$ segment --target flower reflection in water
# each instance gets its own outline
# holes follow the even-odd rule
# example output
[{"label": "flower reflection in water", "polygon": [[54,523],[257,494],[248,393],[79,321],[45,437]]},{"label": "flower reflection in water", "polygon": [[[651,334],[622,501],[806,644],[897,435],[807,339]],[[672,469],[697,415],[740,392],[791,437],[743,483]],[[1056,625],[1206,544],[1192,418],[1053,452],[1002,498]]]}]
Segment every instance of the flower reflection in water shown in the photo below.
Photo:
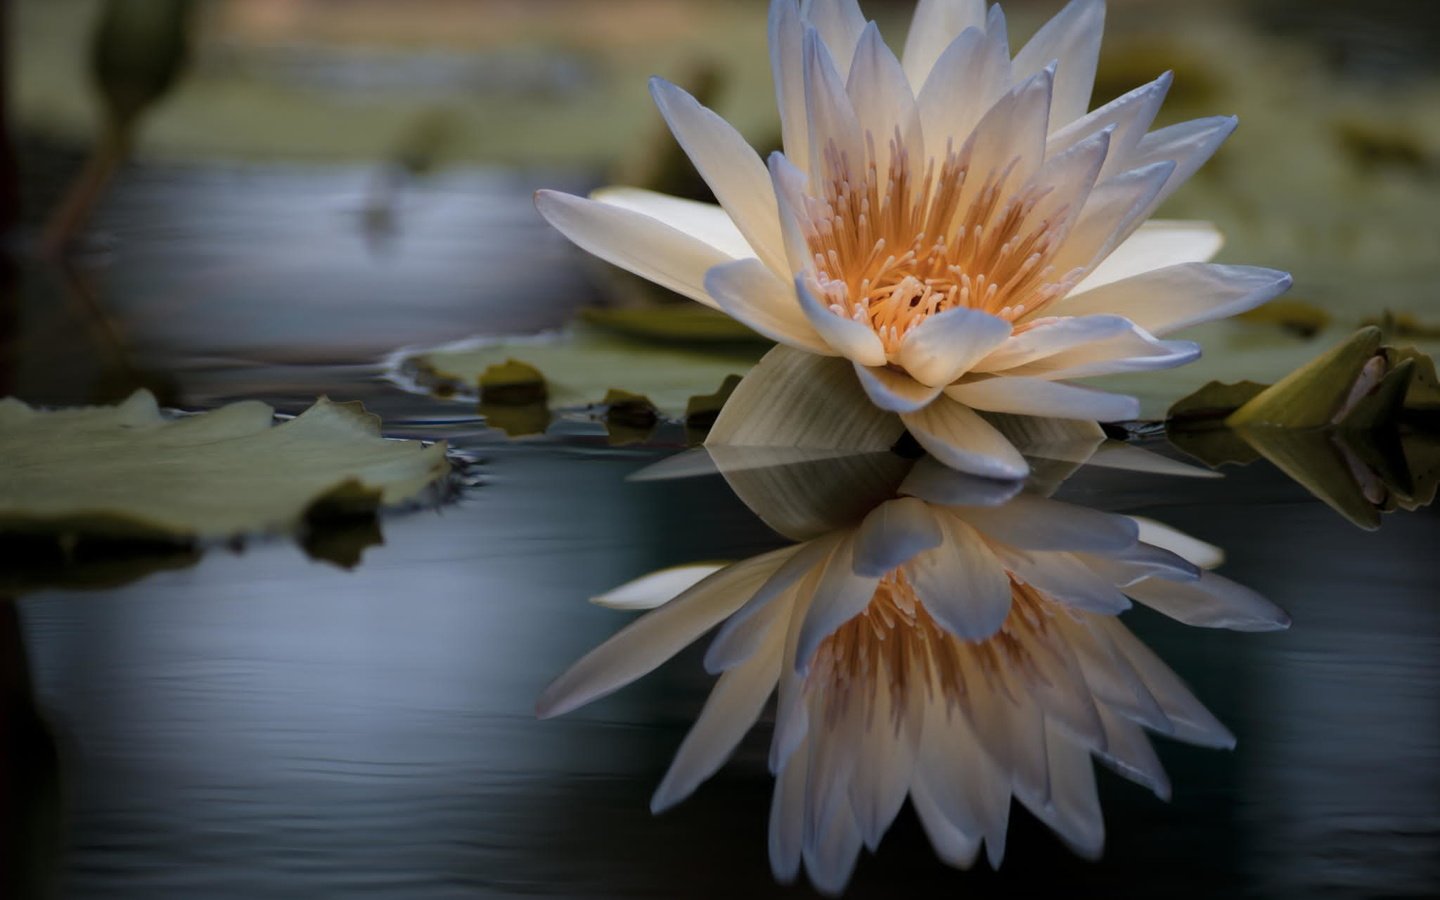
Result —
[{"label": "flower reflection in water", "polygon": [[778,693],[769,765],[777,777],[770,817],[770,860],[777,879],[793,880],[803,864],[816,888],[835,894],[847,885],[862,846],[873,850],[909,797],[938,855],[952,866],[970,867],[983,847],[992,866],[1002,861],[1012,795],[1082,857],[1100,854],[1105,833],[1090,755],[1167,798],[1170,786],[1143,729],[1202,746],[1231,747],[1233,736],[1116,617],[1135,600],[1190,625],[1257,631],[1286,628],[1286,614],[1250,590],[1205,570],[1220,560],[1219,550],[1159,524],[1053,500],[1009,483],[964,476],[926,458],[915,465],[893,495],[858,521],[786,548],[727,566],[695,566],[658,573],[618,589],[607,602],[630,608],[656,606],[551,684],[537,704],[541,716],[559,715],[615,690],[652,670],[718,624],[704,662],[720,679],[651,802],[655,812],[674,805],[719,768]]}]

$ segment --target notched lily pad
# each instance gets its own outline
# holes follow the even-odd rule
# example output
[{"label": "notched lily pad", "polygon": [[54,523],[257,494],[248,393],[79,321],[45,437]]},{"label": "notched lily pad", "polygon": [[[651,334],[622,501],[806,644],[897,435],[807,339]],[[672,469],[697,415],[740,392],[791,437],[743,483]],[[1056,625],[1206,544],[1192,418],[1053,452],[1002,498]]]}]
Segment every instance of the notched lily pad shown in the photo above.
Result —
[{"label": "notched lily pad", "polygon": [[[404,387],[423,389],[438,395],[478,399],[488,422],[513,434],[543,432],[551,410],[579,410],[601,408],[609,425],[641,429],[663,418],[707,427],[738,379],[755,365],[765,349],[760,344],[688,346],[677,342],[653,343],[584,326],[548,339],[514,339],[491,343],[454,346],[404,355],[393,365],[393,378]],[[508,422],[516,416],[495,416],[496,411],[507,407],[528,412],[524,423]]]},{"label": "notched lily pad", "polygon": [[[117,406],[41,411],[9,397],[0,404],[0,538],[12,549],[37,541],[52,541],[59,554],[59,570],[78,557],[75,547],[105,547],[91,552],[110,566],[112,553],[131,561],[148,556],[162,561],[146,571],[188,563],[195,547],[260,534],[299,534],[318,556],[350,566],[375,534],[339,543],[318,536],[328,521],[372,519],[376,508],[415,500],[449,471],[444,445],[382,439],[379,420],[357,403],[336,403],[323,398],[296,418],[276,425],[271,407],[251,400],[193,416],[166,418],[150,393],[141,390]],[[103,565],[94,576],[98,583],[129,580],[128,571],[106,576]],[[144,553],[123,553],[126,546],[150,548]]]}]

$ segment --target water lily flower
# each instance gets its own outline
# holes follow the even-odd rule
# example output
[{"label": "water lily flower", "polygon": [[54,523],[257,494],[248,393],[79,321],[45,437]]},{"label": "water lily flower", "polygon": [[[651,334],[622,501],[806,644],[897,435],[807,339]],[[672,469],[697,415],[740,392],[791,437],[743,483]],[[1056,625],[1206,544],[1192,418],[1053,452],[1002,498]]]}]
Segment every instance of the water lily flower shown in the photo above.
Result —
[{"label": "water lily flower", "polygon": [[1147,221],[1158,206],[1209,158],[1237,125],[1232,117],[1207,118],[1149,131],[1172,80],[1169,74],[1089,111],[1105,11],[1103,0],[1073,0],[1012,57],[1004,14],[980,0],[920,0],[902,55],[897,58],[852,0],[772,0],[768,30],[784,147],[765,162],[729,124],[674,85],[655,78],[651,93],[675,136],[719,201],[716,206],[629,188],[605,188],[588,199],[542,190],[535,200],[542,215],[576,244],[601,258],[730,315],[787,348],[849,360],[873,403],[896,413],[927,451],[951,466],[990,477],[1024,477],[1025,462],[976,411],[1114,421],[1138,416],[1136,400],[1071,384],[1083,377],[1178,366],[1199,356],[1196,344],[1162,338],[1187,326],[1245,311],[1285,291],[1291,279],[1277,270],[1208,264],[1222,244],[1209,223]]},{"label": "water lily flower", "polygon": [[1003,858],[1012,795],[1082,856],[1098,856],[1105,836],[1090,756],[1166,798],[1169,784],[1143,729],[1204,746],[1230,747],[1234,739],[1170,670],[1115,618],[1134,600],[1191,625],[1259,631],[1287,627],[1285,613],[1251,591],[1203,569],[1219,562],[1219,550],[1160,525],[1018,492],[1019,485],[964,476],[940,465],[918,465],[902,484],[902,496],[876,506],[859,524],[729,566],[690,566],[654,574],[618,589],[601,602],[629,609],[656,607],[589,654],[547,688],[537,706],[541,716],[558,715],[616,690],[647,673],[719,624],[704,661],[720,678],[651,802],[656,812],[676,804],[720,767],[778,691],[770,765],[777,778],[770,817],[770,858],[775,877],[788,882],[804,867],[818,890],[838,894],[849,880],[862,846],[874,849],[908,797],[940,859],[961,868],[972,866],[983,844],[992,866]]}]

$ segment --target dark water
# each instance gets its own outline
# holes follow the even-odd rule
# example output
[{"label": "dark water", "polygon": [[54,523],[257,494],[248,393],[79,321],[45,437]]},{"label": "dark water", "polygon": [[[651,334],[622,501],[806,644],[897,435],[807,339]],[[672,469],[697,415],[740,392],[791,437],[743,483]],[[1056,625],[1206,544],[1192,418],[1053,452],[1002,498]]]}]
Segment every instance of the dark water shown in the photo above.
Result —
[{"label": "dark water", "polygon": [[[570,422],[547,440],[504,444],[466,407],[403,394],[379,378],[378,358],[396,346],[553,327],[590,294],[583,272],[529,212],[530,177],[472,172],[405,192],[398,229],[378,243],[359,226],[370,173],[267,169],[141,170],[125,182],[100,223],[107,238],[78,277],[32,266],[21,271],[7,388],[37,402],[87,402],[146,384],[187,408],[253,395],[295,412],[317,394],[364,399],[399,434],[446,438],[473,465],[455,504],[383,519],[383,538],[351,572],[311,558],[290,542],[254,542],[108,591],[42,591],[0,605],[0,706],[8,733],[0,795],[14,838],[4,874],[21,894],[83,898],[314,897],[807,897],[809,888],[775,886],[766,859],[768,728],[762,725],[721,773],[676,810],[652,819],[647,800],[710,685],[694,652],[616,696],[556,721],[535,721],[532,701],[548,680],[628,618],[584,599],[653,568],[687,561],[745,556],[780,543],[714,478],[660,485],[622,480],[679,445],[609,448],[597,426]],[[1176,791],[1173,803],[1102,773],[1109,839],[1103,862],[1082,863],[1018,809],[1003,869],[960,873],[940,866],[908,810],[857,873],[848,896],[1429,897],[1440,882],[1440,523],[1434,512],[1390,515],[1379,533],[1360,532],[1262,462],[1217,483],[1100,475],[1066,487],[1080,501],[1159,518],[1229,550],[1224,574],[1259,589],[1293,614],[1292,631],[1260,635],[1197,631],[1137,610],[1126,619],[1239,737],[1231,754],[1159,742]]]}]

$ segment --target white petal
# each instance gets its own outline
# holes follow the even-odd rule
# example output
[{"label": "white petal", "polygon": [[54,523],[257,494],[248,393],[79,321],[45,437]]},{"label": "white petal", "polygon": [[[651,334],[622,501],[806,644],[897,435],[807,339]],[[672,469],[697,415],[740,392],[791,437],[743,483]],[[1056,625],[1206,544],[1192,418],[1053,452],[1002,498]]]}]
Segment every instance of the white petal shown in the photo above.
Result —
[{"label": "white petal", "polygon": [[771,0],[768,24],[768,35],[771,59],[772,76],[776,87],[777,102],[781,120],[783,147],[789,158],[807,166],[809,158],[808,120],[804,87],[803,24],[794,0]]},{"label": "white petal", "polygon": [[1254,308],[1284,293],[1293,283],[1288,273],[1262,268],[1201,263],[1189,263],[1157,270],[1101,286],[1085,293],[1066,297],[1051,308],[1054,315],[1084,315],[1111,313],[1123,316],[1155,335],[1161,336],[1204,322],[1236,315]]},{"label": "white petal", "polygon": [[645,214],[613,205],[542,189],[534,196],[537,209],[548,222],[578,246],[604,260],[708,306],[717,306],[704,287],[705,273],[715,266],[734,261],[734,254]]},{"label": "white petal", "polygon": [[1023,552],[997,546],[995,552],[1015,577],[1039,590],[1064,605],[1104,615],[1116,615],[1130,608],[1130,602],[1113,583],[1102,578],[1072,554],[1061,552]]},{"label": "white petal", "polygon": [[650,806],[652,813],[659,813],[684,799],[702,782],[720,768],[758,718],[775,687],[780,669],[783,633],[776,630],[764,649],[741,665],[728,671],[720,677],[708,698],[704,708],[682,743],[673,762],[652,798]]},{"label": "white petal", "polygon": [[840,355],[858,364],[871,367],[886,365],[885,349],[879,338],[871,327],[833,311],[817,297],[808,284],[810,276],[803,274],[795,277],[794,295],[798,297],[800,308],[814,332],[818,334],[830,348],[828,355]]},{"label": "white petal", "polygon": [[816,836],[816,840],[805,847],[804,857],[807,871],[816,890],[828,896],[839,896],[848,883],[855,867],[862,844],[860,832],[852,812],[847,807],[831,817],[825,830]]},{"label": "white petal", "polygon": [[1193,626],[1251,632],[1283,630],[1290,626],[1290,618],[1280,608],[1248,588],[1210,572],[1205,572],[1195,581],[1175,581],[1157,577],[1144,580],[1126,588],[1126,593],[1138,601],[1182,623]]},{"label": "white petal", "polygon": [[992,508],[967,507],[954,510],[989,539],[1027,550],[1114,553],[1128,549],[1137,542],[1138,527],[1131,518],[1028,494],[1022,494],[1003,506]]},{"label": "white petal", "polygon": [[1132,91],[1080,118],[1053,131],[1047,145],[1047,155],[1053,155],[1107,128],[1114,128],[1114,133],[1110,145],[1110,154],[1102,174],[1106,175],[1134,167],[1125,165],[1137,145],[1155,119],[1173,80],[1172,74],[1167,72],[1155,81]]},{"label": "white petal", "polygon": [[968,174],[960,190],[957,208],[966,209],[976,202],[983,191],[995,189],[1001,197],[1009,196],[1038,173],[1044,161],[1046,133],[1053,80],[1052,69],[1044,69],[1006,94],[983,116],[966,142],[961,156],[968,166]]},{"label": "white petal", "polygon": [[1159,577],[1177,581],[1193,581],[1199,579],[1201,572],[1200,568],[1165,548],[1139,542],[1131,549],[1112,555],[1076,554],[1076,558],[1081,560],[1096,574],[1115,587],[1126,588],[1149,577]]},{"label": "white petal", "polygon": [[1027,78],[1054,62],[1058,62],[1050,119],[1052,131],[1085,115],[1094,86],[1105,17],[1104,0],[1073,0],[1063,10],[1039,30],[1014,59],[1014,78]]},{"label": "white petal", "polygon": [[838,69],[843,72],[849,70],[866,22],[856,0],[801,0],[801,18],[814,27],[825,44]]},{"label": "white petal", "polygon": [[1010,442],[991,425],[967,407],[942,396],[921,410],[900,415],[912,435],[928,452],[942,463],[958,470],[988,478],[1007,479],[1024,478],[1029,472],[1029,466]]},{"label": "white petal", "polygon": [[790,884],[798,876],[803,846],[804,804],[808,770],[806,759],[808,755],[802,747],[778,773],[770,810],[768,846],[772,872],[779,883]]},{"label": "white petal", "polygon": [[806,195],[807,177],[786,154],[776,152],[769,156],[768,163],[773,188],[776,198],[787,260],[792,274],[813,269],[813,259],[806,236],[812,228],[807,211],[809,201]]},{"label": "white petal", "polygon": [[1235,747],[1235,738],[1194,696],[1173,671],[1116,619],[1102,617],[1093,620],[1093,625],[1105,634],[1114,650],[1123,656],[1143,681],[1146,688],[1160,705],[1172,725],[1171,736],[1196,745],[1227,749]]},{"label": "white petal", "polygon": [[814,28],[806,28],[804,44],[804,88],[809,127],[809,168],[812,178],[821,177],[826,171],[825,156],[832,149],[853,161],[864,159],[863,133],[836,62]]},{"label": "white petal", "polygon": [[978,372],[1003,372],[1062,353],[1133,332],[1134,326],[1129,320],[1117,315],[1093,315],[1080,317],[1058,317],[1039,320],[1033,326],[1008,340],[975,365]]},{"label": "white petal", "polygon": [[719,206],[633,187],[611,186],[593,191],[589,199],[611,206],[630,210],[647,216],[712,246],[737,259],[755,257],[755,252],[728,213]]},{"label": "white petal", "polygon": [[803,544],[758,587],[747,601],[727,619],[718,631],[705,656],[705,668],[712,673],[725,670],[745,659],[758,648],[760,641],[776,618],[775,609],[788,610],[792,604],[786,601],[786,596],[802,580],[813,575],[817,584],[819,576],[825,566],[832,564],[831,560],[844,535],[837,532]]},{"label": "white petal", "polygon": [[1212,223],[1171,220],[1152,220],[1144,223],[1075,287],[1070,296],[1075,296],[1132,276],[1182,263],[1209,262],[1224,245],[1224,237]]},{"label": "white petal", "polygon": [[1141,728],[1101,704],[1099,712],[1105,731],[1105,747],[1096,751],[1097,756],[1107,765],[1126,778],[1150,788],[1162,800],[1169,800],[1171,792],[1170,782],[1149,740]]},{"label": "white petal", "polygon": [[1005,15],[1000,4],[996,3],[990,6],[987,12],[985,30],[989,39],[1004,56],[1008,60],[1011,56],[1009,46],[1008,27]]},{"label": "white petal", "polygon": [[1168,127],[1151,133],[1141,140],[1125,164],[1133,168],[1163,161],[1174,162],[1175,169],[1144,213],[1145,218],[1208,161],[1238,126],[1238,119],[1226,116],[1195,120]]},{"label": "white petal", "polygon": [[869,513],[862,522],[856,534],[853,564],[855,574],[867,577],[882,577],[921,552],[938,547],[943,539],[941,528],[925,502],[913,498],[903,498],[881,504]]},{"label": "white petal", "polygon": [[799,350],[830,356],[836,354],[807,321],[790,285],[776,276],[771,270],[757,259],[735,261],[713,267],[704,277],[705,288],[721,309],[734,318],[766,337]]},{"label": "white petal", "polygon": [[971,526],[953,517],[943,519],[948,540],[938,547],[918,555],[904,566],[903,570],[917,596],[937,623],[951,633],[965,640],[982,640],[997,633],[1009,614],[1012,596],[1009,576],[995,555]]},{"label": "white petal", "polygon": [[973,836],[961,830],[952,823],[938,804],[928,784],[921,782],[912,786],[910,797],[916,813],[937,857],[947,865],[967,871],[977,858],[982,838],[977,834]]},{"label": "white petal", "polygon": [[1224,551],[1219,547],[1202,541],[1155,520],[1137,516],[1132,518],[1137,524],[1139,540],[1145,543],[1161,547],[1175,553],[1198,567],[1207,569],[1219,566],[1224,560]]},{"label": "white petal", "polygon": [[985,23],[985,0],[918,0],[902,55],[904,71],[917,94],[946,48],[967,29],[976,29],[976,34],[982,35]]},{"label": "white petal", "polygon": [[933,457],[926,456],[916,463],[898,489],[899,494],[915,497],[934,504],[950,506],[996,506],[1008,502],[1025,487],[1022,480],[999,480],[982,478],[957,471],[936,461]]},{"label": "white petal", "polygon": [[1085,206],[1051,262],[1058,273],[1090,272],[1140,226],[1154,208],[1155,199],[1174,171],[1174,163],[1165,161],[1121,173],[1097,184],[1091,192]]},{"label": "white petal", "polygon": [[861,383],[870,399],[878,407],[895,413],[914,412],[929,404],[941,393],[941,387],[929,387],[917,381],[909,375],[886,366],[868,367],[856,364],[854,368]]},{"label": "white petal", "polygon": [[1137,329],[1064,351],[1011,370],[1010,375],[1033,375],[1054,380],[1082,378],[1121,372],[1151,371],[1176,367],[1198,359],[1201,349],[1194,342],[1158,339]]},{"label": "white petal", "polygon": [[898,61],[882,39],[877,25],[871,21],[863,30],[849,73],[847,90],[861,127],[874,146],[874,161],[878,172],[887,172],[890,166],[892,141],[899,137],[898,151],[907,156],[913,165],[922,165],[925,158],[923,137],[914,94]]},{"label": "white petal", "polygon": [[1089,752],[1056,727],[1055,723],[1048,723],[1046,742],[1051,790],[1048,806],[1033,812],[1056,832],[1071,850],[1084,859],[1097,860],[1103,851],[1105,832],[1093,767]]},{"label": "white petal", "polygon": [[767,167],[746,140],[725,120],[702,105],[682,89],[659,78],[652,78],[650,84],[652,96],[675,137],[690,160],[758,257],[775,271],[788,275],[775,197]]},{"label": "white petal", "polygon": [[984,114],[998,102],[1011,86],[1009,56],[978,28],[964,31],[945,49],[921,85],[917,86],[917,101],[921,125],[932,155],[941,157],[948,145],[957,150],[965,143]]},{"label": "white petal", "polygon": [[806,672],[819,645],[842,625],[865,610],[873,598],[879,577],[858,576],[853,572],[851,563],[853,540],[847,538],[826,567],[801,624],[795,654],[795,671]]},{"label": "white petal", "polygon": [[543,718],[559,715],[613,692],[651,671],[739,608],[795,550],[792,546],[732,565],[705,579],[674,600],[646,614],[589,653],[547,687],[537,702],[537,715]]},{"label": "white petal", "polygon": [[695,564],[664,569],[637,578],[592,599],[591,603],[619,610],[645,610],[652,609],[667,603],[706,578],[723,568],[725,564]]},{"label": "white petal", "polygon": [[1026,415],[1077,419],[1107,422],[1131,420],[1139,417],[1139,402],[1135,398],[1038,378],[1001,376],[954,385],[945,390],[948,396],[974,409]]},{"label": "white petal", "polygon": [[1012,335],[1010,322],[981,311],[967,308],[954,308],[928,317],[908,333],[902,341],[896,361],[916,380],[928,386],[939,387],[952,383]]}]

